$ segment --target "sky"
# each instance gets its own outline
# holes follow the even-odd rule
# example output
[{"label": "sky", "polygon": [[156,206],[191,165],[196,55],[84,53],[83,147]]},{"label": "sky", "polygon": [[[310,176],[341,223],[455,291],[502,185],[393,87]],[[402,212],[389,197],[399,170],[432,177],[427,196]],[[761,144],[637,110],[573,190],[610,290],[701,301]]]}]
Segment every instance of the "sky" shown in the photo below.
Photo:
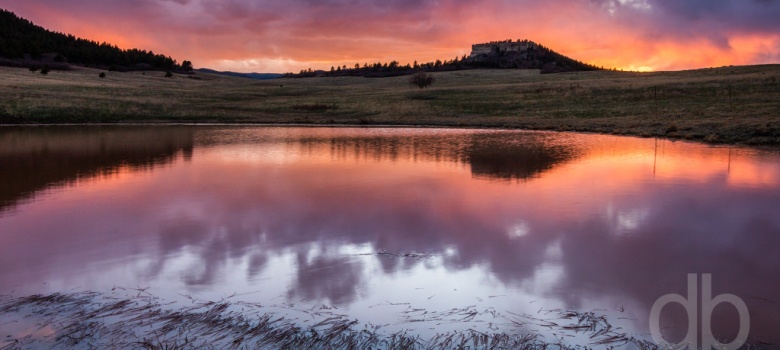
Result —
[{"label": "sky", "polygon": [[122,48],[141,48],[171,56],[179,61],[190,60],[196,67],[245,72],[296,72],[302,69],[327,69],[331,67],[397,60],[402,64],[450,59],[470,53],[471,45],[489,41],[526,39],[534,41],[570,57],[599,66],[630,70],[672,70],[780,62],[780,0],[383,0],[0,0],[1,7],[48,29],[116,45]]}]

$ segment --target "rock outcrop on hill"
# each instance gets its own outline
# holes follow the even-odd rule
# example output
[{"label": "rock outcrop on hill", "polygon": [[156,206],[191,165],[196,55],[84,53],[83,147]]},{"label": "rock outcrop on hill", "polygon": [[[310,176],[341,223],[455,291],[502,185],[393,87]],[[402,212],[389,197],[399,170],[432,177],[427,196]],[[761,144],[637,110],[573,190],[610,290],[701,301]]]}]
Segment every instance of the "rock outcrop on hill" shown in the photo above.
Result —
[{"label": "rock outcrop on hill", "polygon": [[366,77],[386,77],[410,75],[420,71],[431,72],[451,71],[484,68],[501,69],[538,69],[543,73],[553,73],[597,70],[602,69],[595,66],[581,62],[558,53],[544,46],[528,40],[508,40],[473,45],[471,54],[449,60],[438,60],[434,62],[409,64],[403,65],[396,61],[388,63],[357,64],[350,68],[346,66],[340,67],[333,67],[330,71],[316,70],[302,70],[298,73],[286,73],[286,77],[361,76]]},{"label": "rock outcrop on hill", "polygon": [[544,73],[552,73],[574,71],[598,70],[599,68],[570,58],[556,52],[544,46],[528,40],[522,40],[514,41],[509,40],[505,41],[494,42],[472,45],[472,51],[465,61],[468,65],[487,68],[520,69],[539,69]]}]

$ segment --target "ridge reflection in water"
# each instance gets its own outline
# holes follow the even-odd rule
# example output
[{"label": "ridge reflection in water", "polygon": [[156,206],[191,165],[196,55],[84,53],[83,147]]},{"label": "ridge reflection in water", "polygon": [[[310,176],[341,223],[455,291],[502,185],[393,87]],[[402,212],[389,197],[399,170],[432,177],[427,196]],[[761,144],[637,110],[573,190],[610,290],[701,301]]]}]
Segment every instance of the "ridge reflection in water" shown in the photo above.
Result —
[{"label": "ridge reflection in water", "polygon": [[[751,337],[777,342],[774,332],[779,327],[780,257],[775,252],[780,242],[780,156],[753,150],[610,136],[481,130],[221,127],[165,127],[0,128],[0,245],[0,292],[26,293],[110,289],[113,285],[149,286],[160,295],[174,297],[182,292],[212,299],[241,292],[256,301],[284,300],[305,305],[331,304],[366,322],[397,323],[399,317],[395,303],[439,310],[476,304],[498,309],[532,313],[542,308],[604,309],[615,318],[625,318],[627,332],[646,333],[649,310],[656,298],[668,293],[685,294],[687,273],[713,273],[714,294],[731,293],[743,297],[751,312]],[[713,329],[719,334],[735,334],[734,310],[716,308]],[[664,324],[686,324],[683,311],[671,307],[664,314]],[[376,255],[381,250],[393,253],[426,252],[422,259]],[[669,337],[680,339],[685,327],[670,328]]]}]

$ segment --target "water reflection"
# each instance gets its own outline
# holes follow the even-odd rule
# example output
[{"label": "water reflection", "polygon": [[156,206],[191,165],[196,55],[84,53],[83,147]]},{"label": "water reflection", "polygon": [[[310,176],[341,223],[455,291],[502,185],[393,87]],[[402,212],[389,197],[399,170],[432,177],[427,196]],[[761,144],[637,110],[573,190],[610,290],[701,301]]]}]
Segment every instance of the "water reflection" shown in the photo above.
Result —
[{"label": "water reflection", "polygon": [[[297,302],[332,305],[351,310],[357,316],[373,317],[365,305],[408,300],[443,308],[500,295],[509,296],[490,300],[507,308],[524,308],[535,300],[547,307],[628,309],[638,333],[646,329],[649,310],[656,298],[668,293],[684,294],[687,273],[713,273],[715,294],[732,293],[744,298],[750,308],[752,337],[777,342],[774,332],[780,324],[780,257],[772,251],[780,244],[780,185],[780,156],[762,152],[711,148],[700,145],[592,135],[451,130],[249,128],[218,127],[134,131],[158,140],[143,151],[115,153],[114,161],[71,171],[75,174],[98,174],[119,164],[161,164],[150,159],[167,159],[168,166],[138,173],[140,167],[42,196],[1,218],[0,290],[29,289],[109,288],[114,285],[151,285],[180,292],[220,295],[257,290]],[[713,330],[726,336],[734,329],[730,309],[717,309]],[[430,252],[433,259],[399,258],[374,254],[381,249],[395,253]],[[664,315],[665,324],[682,324],[685,316],[672,309]],[[89,142],[88,150],[72,159],[89,159],[101,142]],[[37,190],[68,178],[62,175],[39,185]],[[669,336],[681,338],[680,328],[670,327]],[[174,155],[189,152],[188,162]]]},{"label": "water reflection", "polygon": [[162,127],[154,128],[130,126],[92,126],[76,128],[72,127],[51,126],[47,127],[0,127],[0,211],[15,204],[19,201],[33,197],[35,193],[50,187],[70,184],[78,180],[115,173],[123,166],[136,170],[149,169],[156,165],[169,163],[180,153],[186,158],[191,158],[193,147],[193,129],[184,127]]},{"label": "water reflection", "polygon": [[558,143],[533,141],[530,137],[517,137],[507,138],[500,134],[479,134],[473,136],[472,141],[465,153],[472,172],[477,177],[524,180],[536,177],[562,163],[570,160],[575,157],[576,150],[569,145]]}]

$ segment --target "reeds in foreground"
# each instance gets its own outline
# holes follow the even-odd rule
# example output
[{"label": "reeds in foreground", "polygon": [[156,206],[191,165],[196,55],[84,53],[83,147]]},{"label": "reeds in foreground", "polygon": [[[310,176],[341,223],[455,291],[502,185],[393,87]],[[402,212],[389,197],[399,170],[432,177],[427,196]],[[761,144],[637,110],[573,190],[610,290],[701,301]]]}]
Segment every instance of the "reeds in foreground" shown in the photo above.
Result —
[{"label": "reeds in foreground", "polygon": [[[515,326],[517,334],[506,332],[487,333],[472,329],[438,334],[426,340],[410,331],[383,332],[380,326],[362,324],[343,315],[334,314],[330,309],[307,311],[315,320],[305,327],[295,320],[276,314],[257,304],[242,302],[192,300],[191,306],[173,307],[174,303],[166,303],[140,289],[137,294],[124,297],[90,292],[67,294],[36,295],[21,297],[0,296],[0,326],[16,322],[30,323],[30,328],[49,332],[31,332],[38,335],[10,336],[0,340],[0,350],[42,347],[59,349],[82,348],[144,349],[422,349],[569,349],[574,347],[563,342],[562,338],[578,336],[588,340],[587,346],[608,347],[629,344],[642,349],[656,348],[652,344],[616,332],[603,315],[562,310],[541,310],[539,315],[500,314],[493,310],[479,310],[473,306],[452,309],[445,312],[429,312],[419,309],[410,309],[403,313],[407,323],[421,321],[466,322],[476,316],[490,314],[496,321]],[[534,333],[518,333],[527,325],[541,326],[555,333],[559,340],[551,343]]]}]

